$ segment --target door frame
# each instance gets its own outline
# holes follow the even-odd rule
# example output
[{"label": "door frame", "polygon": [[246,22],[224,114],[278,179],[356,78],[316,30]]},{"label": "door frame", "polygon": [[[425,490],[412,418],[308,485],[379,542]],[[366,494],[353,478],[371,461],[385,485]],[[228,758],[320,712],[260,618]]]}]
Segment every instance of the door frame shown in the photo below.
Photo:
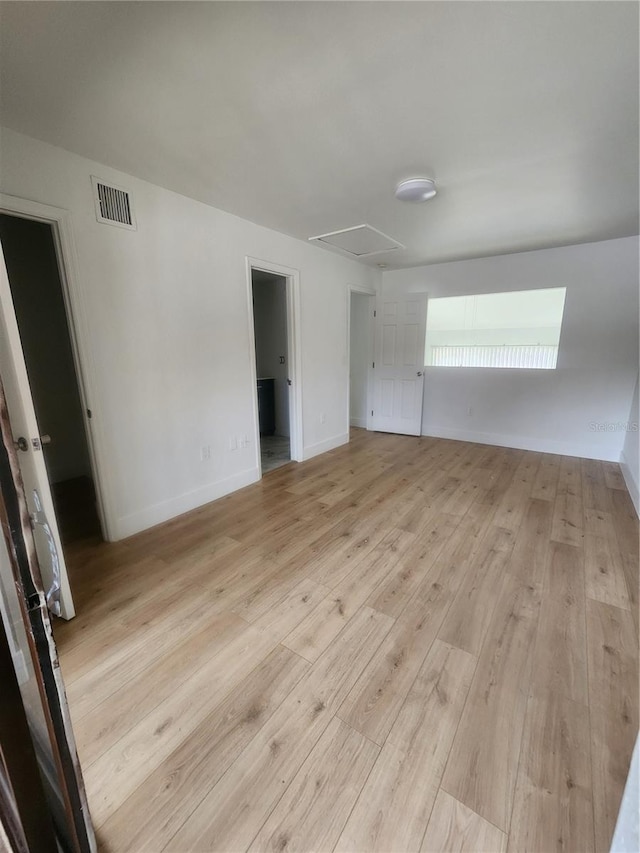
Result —
[{"label": "door frame", "polygon": [[57,768],[64,811],[68,820],[67,830],[75,853],[96,853],[96,842],[73,732],[67,699],[38,563],[30,517],[2,383],[0,380],[0,526],[9,558],[9,567],[14,580],[31,659],[54,760]]},{"label": "door frame", "polygon": [[[84,415],[83,420],[96,496],[97,509],[104,539],[110,542],[113,538],[114,526],[108,496],[111,492],[108,480],[109,467],[101,457],[98,447],[104,446],[99,419],[95,417],[98,398],[96,390],[95,371],[91,357],[90,338],[81,290],[70,212],[64,209],[0,193],[0,213],[47,224],[51,227],[77,382]],[[92,411],[92,418],[86,415],[87,411]]]},{"label": "door frame", "polygon": [[246,261],[247,302],[250,349],[250,362],[254,424],[254,442],[256,457],[256,466],[261,480],[262,474],[257,387],[257,369],[255,343],[255,330],[253,304],[252,270],[269,273],[283,277],[286,283],[287,327],[287,359],[288,377],[291,381],[289,393],[290,456],[292,461],[301,462],[304,457],[303,426],[302,419],[302,377],[300,335],[300,274],[297,269],[247,256]]},{"label": "door frame", "polygon": [[375,289],[366,285],[348,284],[346,293],[347,339],[346,345],[347,351],[347,373],[346,377],[347,393],[347,412],[346,416],[347,434],[350,434],[350,405],[351,383],[350,374],[351,342],[351,298],[354,293],[362,296],[369,297],[369,303],[371,310],[369,322],[368,362],[367,377],[367,406],[366,429],[371,431],[371,417],[372,383],[372,372],[371,365],[373,361],[374,347],[374,315],[377,293]]}]

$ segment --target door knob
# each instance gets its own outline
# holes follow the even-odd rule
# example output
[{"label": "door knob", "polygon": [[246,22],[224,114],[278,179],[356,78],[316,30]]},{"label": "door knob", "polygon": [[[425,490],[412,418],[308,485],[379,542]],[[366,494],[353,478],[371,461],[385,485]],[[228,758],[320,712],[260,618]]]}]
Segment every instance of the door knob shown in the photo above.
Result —
[{"label": "door knob", "polygon": [[423,373],[422,371],[417,371],[417,376],[420,377],[424,374]]},{"label": "door knob", "polygon": [[14,445],[19,451],[27,452],[29,447],[27,439],[22,436],[14,441]]}]

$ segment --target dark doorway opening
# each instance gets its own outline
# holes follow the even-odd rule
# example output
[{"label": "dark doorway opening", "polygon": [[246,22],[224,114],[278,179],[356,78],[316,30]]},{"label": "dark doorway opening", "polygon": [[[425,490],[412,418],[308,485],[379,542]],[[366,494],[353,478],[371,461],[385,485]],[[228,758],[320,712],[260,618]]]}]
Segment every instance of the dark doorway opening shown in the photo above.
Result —
[{"label": "dark doorway opening", "polygon": [[287,281],[284,276],[253,269],[252,274],[252,287],[260,442],[262,474],[291,461],[289,392],[288,375]]},{"label": "dark doorway opening", "polygon": [[65,545],[88,539],[103,539],[96,501],[96,493],[85,426],[85,413],[82,405],[53,231],[50,224],[0,213],[0,237],[38,425],[43,442],[43,450],[61,538]]}]

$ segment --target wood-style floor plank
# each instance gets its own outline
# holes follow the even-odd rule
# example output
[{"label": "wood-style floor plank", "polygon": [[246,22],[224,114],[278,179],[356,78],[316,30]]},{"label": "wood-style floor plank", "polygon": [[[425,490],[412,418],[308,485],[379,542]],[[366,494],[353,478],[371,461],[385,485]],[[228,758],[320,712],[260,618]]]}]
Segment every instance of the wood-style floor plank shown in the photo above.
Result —
[{"label": "wood-style floor plank", "polygon": [[391,850],[418,851],[420,847],[475,667],[476,659],[462,651],[436,641],[396,722],[375,764],[335,848],[336,853],[361,851],[386,853]]},{"label": "wood-style floor plank", "polygon": [[232,614],[224,613],[213,619],[202,620],[202,628],[189,635],[168,655],[154,661],[135,679],[126,681],[92,711],[76,719],[76,705],[81,708],[81,703],[72,703],[74,732],[82,762],[89,765],[108,749],[114,746],[123,735],[156,707],[169,700],[181,689],[183,682],[235,638],[244,632],[246,625],[241,619]]},{"label": "wood-style floor plank", "polygon": [[587,625],[589,664],[589,697],[596,849],[608,852],[627,775],[631,755],[638,730],[638,651],[637,638],[631,614],[627,611],[588,599],[587,604]]},{"label": "wood-style floor plank", "polygon": [[582,480],[583,502],[585,510],[596,510],[604,512],[611,512],[612,504],[610,490],[607,485],[602,464],[600,461],[583,459],[581,463]]},{"label": "wood-style floor plank", "polygon": [[401,560],[404,553],[413,543],[415,537],[400,530],[394,530],[371,553],[372,562],[364,561],[357,565],[344,581],[333,589],[317,607],[282,640],[283,644],[310,661],[315,661],[330,644],[371,594]]},{"label": "wood-style floor plank", "polygon": [[626,580],[631,612],[634,622],[637,636],[640,610],[638,596],[640,586],[639,557],[639,528],[638,517],[629,494],[620,490],[612,490],[610,494],[612,506],[611,518],[616,534],[621,555],[622,565]]},{"label": "wood-style floor plank", "polygon": [[383,744],[395,720],[431,646],[460,582],[461,571],[457,575],[453,572],[444,577],[444,572],[436,577],[428,575],[405,610],[397,620],[344,701],[338,713],[343,720],[379,745]]},{"label": "wood-style floor plank", "polygon": [[309,667],[308,662],[286,649],[278,647],[232,691],[219,707],[214,707],[191,734],[180,743],[109,817],[100,829],[98,836],[109,853],[154,853],[162,848],[184,822],[185,818],[226,771],[288,695]]},{"label": "wood-style floor plank", "polygon": [[[87,785],[92,792],[91,811],[94,822],[99,827],[108,817],[180,743],[193,732],[216,704],[220,704],[228,693],[267,657],[277,644],[270,635],[249,627],[182,684],[181,689],[127,730],[111,749],[101,755],[83,770]],[[203,685],[215,685],[215,696],[205,689]]]},{"label": "wood-style floor plank", "polygon": [[532,682],[537,688],[549,690],[586,705],[588,700],[584,561],[583,549],[559,543],[552,542],[548,551],[548,558],[542,591],[541,609],[534,654]]},{"label": "wood-style floor plank", "polygon": [[260,482],[117,544],[82,541],[65,550],[78,609],[77,619],[54,626],[99,846],[106,853],[277,851],[460,851],[606,851],[611,837],[638,721],[638,520],[617,465],[427,437],[417,438],[353,430],[350,444],[301,464],[283,465]]},{"label": "wood-style floor plank", "polygon": [[514,793],[531,670],[532,652],[537,628],[540,594],[534,585],[525,586],[514,581],[502,590],[480,657],[463,715],[452,747],[442,785],[447,792],[503,831],[508,832]]},{"label": "wood-style floor plank", "polygon": [[503,528],[492,527],[474,560],[470,566],[440,629],[438,636],[443,641],[474,654],[478,655],[491,620],[502,586],[511,582],[505,571],[513,545],[510,532]]},{"label": "wood-style floor plank", "polygon": [[578,547],[582,547],[583,535],[583,516],[582,479],[580,461],[571,457],[563,457],[560,466],[554,510],[551,538],[555,541]]},{"label": "wood-style floor plank", "polygon": [[421,849],[421,853],[507,853],[507,836],[501,831],[441,789],[437,796]]},{"label": "wood-style floor plank", "polygon": [[538,500],[555,501],[561,457],[553,454],[541,454],[540,463],[532,489],[531,498]]},{"label": "wood-style floor plank", "polygon": [[599,510],[585,510],[585,537],[584,541],[585,559],[586,594],[590,598],[628,610],[631,606],[623,562],[618,540],[610,513]]},{"label": "wood-style floor plank", "polygon": [[541,586],[547,565],[553,512],[553,506],[551,501],[537,498],[533,498],[526,501],[522,522],[517,534],[507,567],[508,574],[519,579],[522,583],[530,583]]},{"label": "wood-style floor plank", "polygon": [[320,657],[216,785],[212,788],[167,845],[168,850],[214,851],[246,850],[281,798],[311,750],[329,724],[343,698],[377,646],[389,629],[391,620],[384,615],[363,607],[355,616],[324,655]]},{"label": "wood-style floor plank", "polygon": [[255,853],[288,851],[295,853],[311,850],[332,850],[379,753],[379,747],[338,719],[334,717],[298,772],[278,804],[259,832],[249,850]]},{"label": "wood-style floor plank", "polygon": [[589,853],[594,850],[593,817],[590,751],[584,748],[589,739],[589,711],[587,705],[576,702],[557,692],[541,690],[529,699],[509,840],[509,850],[513,853],[539,853],[545,851],[560,853],[573,850]]}]

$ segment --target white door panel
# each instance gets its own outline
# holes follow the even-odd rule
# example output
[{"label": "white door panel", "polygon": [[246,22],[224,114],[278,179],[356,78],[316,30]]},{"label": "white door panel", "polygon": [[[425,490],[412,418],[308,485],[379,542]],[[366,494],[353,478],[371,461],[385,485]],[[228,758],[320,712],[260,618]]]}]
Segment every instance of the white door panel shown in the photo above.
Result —
[{"label": "white door panel", "polygon": [[422,417],[424,353],[427,294],[411,294],[395,298],[379,297],[376,310],[375,339],[375,355],[373,377],[373,409],[371,428],[375,430],[411,435],[420,435]]},{"label": "white door panel", "polygon": [[4,388],[14,440],[26,438],[26,450],[18,450],[18,458],[29,510],[33,523],[35,544],[44,588],[51,610],[66,619],[72,618],[75,614],[73,602],[43,453],[39,444],[40,434],[34,408],[4,257],[0,250],[0,374]]}]

